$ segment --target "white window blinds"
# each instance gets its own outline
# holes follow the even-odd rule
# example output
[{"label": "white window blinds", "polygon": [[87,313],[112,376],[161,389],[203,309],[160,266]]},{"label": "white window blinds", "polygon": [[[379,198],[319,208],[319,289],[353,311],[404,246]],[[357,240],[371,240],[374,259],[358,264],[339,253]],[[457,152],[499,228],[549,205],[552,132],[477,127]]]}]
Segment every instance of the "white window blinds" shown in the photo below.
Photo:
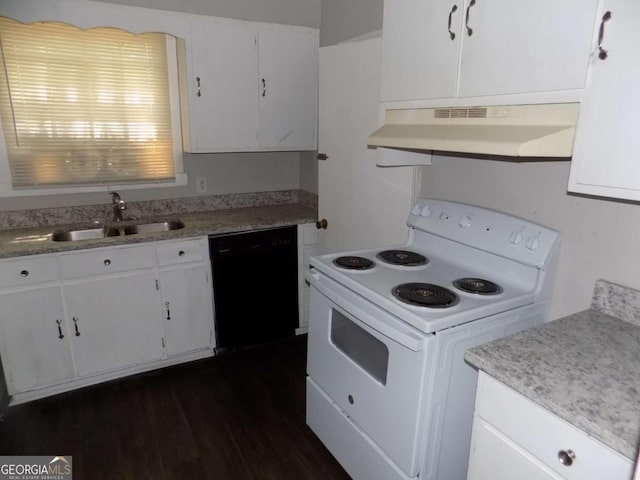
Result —
[{"label": "white window blinds", "polygon": [[171,181],[176,176],[173,146],[165,34],[154,33],[138,35],[111,28],[98,28],[83,30],[62,23],[37,23],[26,25],[0,16],[0,44],[3,70],[0,74],[0,114],[14,188],[34,188],[77,185],[109,185]]}]

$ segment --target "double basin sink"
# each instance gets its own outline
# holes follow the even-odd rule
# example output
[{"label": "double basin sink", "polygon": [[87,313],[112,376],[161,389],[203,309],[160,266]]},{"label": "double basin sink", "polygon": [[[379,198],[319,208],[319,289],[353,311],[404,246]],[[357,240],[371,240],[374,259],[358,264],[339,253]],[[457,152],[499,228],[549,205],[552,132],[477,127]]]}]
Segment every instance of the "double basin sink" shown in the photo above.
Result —
[{"label": "double basin sink", "polygon": [[148,223],[146,222],[140,222],[124,226],[101,228],[90,227],[88,228],[77,228],[65,230],[59,230],[52,233],[52,241],[74,241],[131,235],[143,233],[164,232],[178,230],[184,228],[184,223],[179,220],[172,220],[170,221],[161,221]]}]

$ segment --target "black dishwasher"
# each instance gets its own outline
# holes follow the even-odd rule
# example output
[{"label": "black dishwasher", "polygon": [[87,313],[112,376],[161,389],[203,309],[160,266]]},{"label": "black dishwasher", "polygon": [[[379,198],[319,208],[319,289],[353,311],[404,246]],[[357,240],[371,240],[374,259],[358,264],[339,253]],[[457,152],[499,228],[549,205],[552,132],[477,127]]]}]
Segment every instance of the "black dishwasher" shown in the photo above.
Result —
[{"label": "black dishwasher", "polygon": [[295,226],[210,237],[209,243],[212,268],[215,314],[216,350],[223,350],[260,344],[293,335],[298,324],[297,263],[297,230]]}]

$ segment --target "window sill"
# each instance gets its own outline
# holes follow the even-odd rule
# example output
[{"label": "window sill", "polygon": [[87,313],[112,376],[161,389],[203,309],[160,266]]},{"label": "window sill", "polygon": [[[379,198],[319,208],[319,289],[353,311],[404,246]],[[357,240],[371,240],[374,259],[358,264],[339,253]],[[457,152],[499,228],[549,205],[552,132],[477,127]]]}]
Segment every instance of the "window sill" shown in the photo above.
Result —
[{"label": "window sill", "polygon": [[183,186],[187,185],[188,181],[187,174],[176,174],[176,181],[156,183],[100,185],[92,186],[75,186],[54,188],[24,189],[14,190],[11,185],[0,184],[0,197],[19,197],[48,195],[99,192],[107,192],[115,190],[121,191],[126,190],[139,190],[157,188],[166,188]]}]

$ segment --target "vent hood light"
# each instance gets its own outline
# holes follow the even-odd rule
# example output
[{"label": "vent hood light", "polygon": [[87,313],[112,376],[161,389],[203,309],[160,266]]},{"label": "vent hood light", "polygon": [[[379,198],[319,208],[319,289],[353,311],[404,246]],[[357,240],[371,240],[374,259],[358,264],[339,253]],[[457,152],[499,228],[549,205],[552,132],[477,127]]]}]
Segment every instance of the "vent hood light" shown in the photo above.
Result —
[{"label": "vent hood light", "polygon": [[579,108],[579,103],[555,104],[450,108],[386,110],[385,124],[370,136],[368,142],[369,146],[403,149],[440,151],[491,155],[533,157],[571,157]]}]

